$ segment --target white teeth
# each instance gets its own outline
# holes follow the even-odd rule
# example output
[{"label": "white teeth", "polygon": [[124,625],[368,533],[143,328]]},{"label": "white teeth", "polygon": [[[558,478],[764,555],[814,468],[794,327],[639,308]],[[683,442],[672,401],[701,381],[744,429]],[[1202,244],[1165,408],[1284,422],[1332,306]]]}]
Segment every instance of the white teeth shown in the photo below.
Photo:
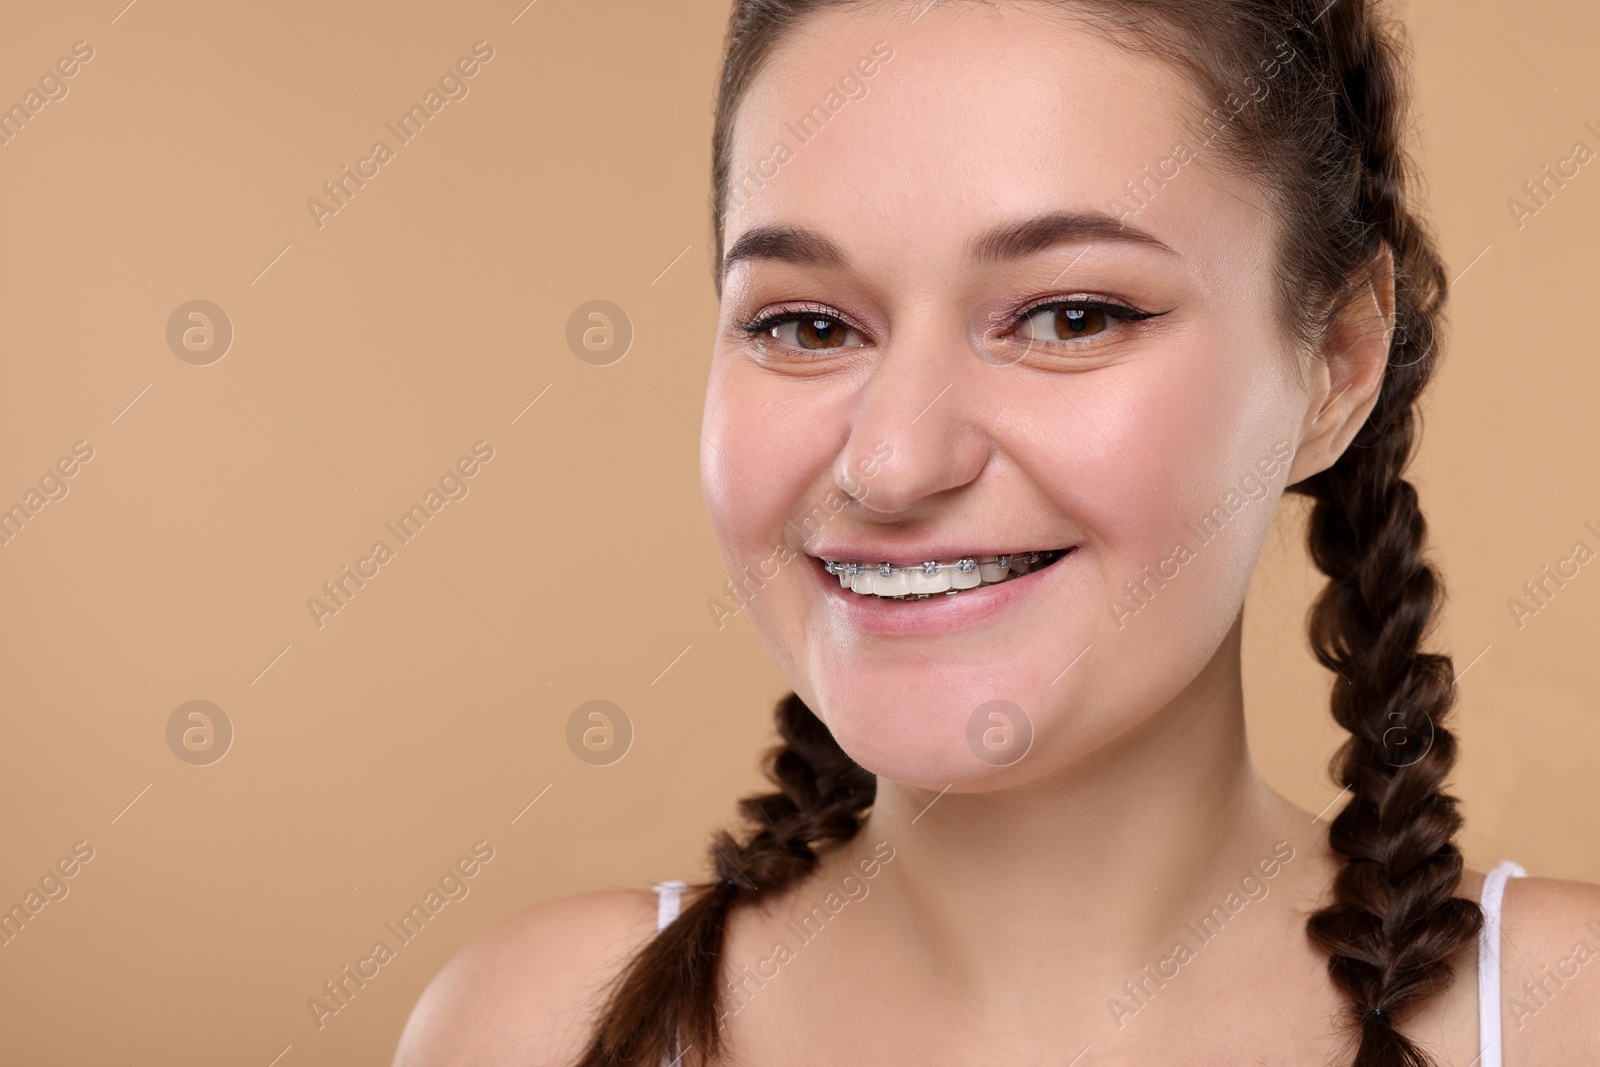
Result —
[{"label": "white teeth", "polygon": [[982,584],[983,580],[979,570],[975,568],[969,572],[963,572],[956,570],[947,572],[950,576],[953,587],[957,589],[974,588]]},{"label": "white teeth", "polygon": [[994,556],[970,556],[951,563],[928,562],[920,565],[899,565],[826,561],[826,569],[838,577],[841,585],[859,594],[899,599],[919,599],[938,594],[948,594],[1021,576],[1059,559],[1060,551]]},{"label": "white teeth", "polygon": [[911,579],[911,572],[900,570],[886,576],[881,573],[869,573],[868,577],[872,579],[872,591],[879,596],[903,596],[912,592]]}]

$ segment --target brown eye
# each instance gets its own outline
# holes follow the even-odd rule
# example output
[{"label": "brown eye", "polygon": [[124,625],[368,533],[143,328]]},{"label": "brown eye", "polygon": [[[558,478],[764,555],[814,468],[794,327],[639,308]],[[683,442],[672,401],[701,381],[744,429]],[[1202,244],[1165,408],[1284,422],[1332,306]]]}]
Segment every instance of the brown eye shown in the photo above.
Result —
[{"label": "brown eye", "polygon": [[1091,336],[1102,332],[1108,327],[1109,317],[1103,307],[1058,305],[1040,308],[1026,318],[1019,329],[1019,336],[1025,340],[1067,341],[1077,337]]},{"label": "brown eye", "polygon": [[813,313],[805,313],[771,326],[770,333],[774,338],[804,350],[823,350],[851,346],[858,346],[861,342],[858,334],[852,343],[851,338],[857,332],[838,320]]}]

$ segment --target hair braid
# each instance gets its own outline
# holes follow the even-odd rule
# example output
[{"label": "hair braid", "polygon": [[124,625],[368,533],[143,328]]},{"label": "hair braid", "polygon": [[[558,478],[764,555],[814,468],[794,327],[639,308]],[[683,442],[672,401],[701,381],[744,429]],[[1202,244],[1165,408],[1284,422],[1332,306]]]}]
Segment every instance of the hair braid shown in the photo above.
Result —
[{"label": "hair braid", "polygon": [[1360,1035],[1353,1067],[1426,1067],[1431,1059],[1393,1025],[1406,1009],[1449,986],[1454,976],[1451,960],[1478,936],[1482,920],[1476,903],[1455,896],[1464,864],[1453,839],[1463,820],[1443,785],[1456,759],[1456,741],[1443,722],[1454,703],[1453,670],[1449,656],[1422,651],[1443,589],[1425,556],[1426,528],[1414,486],[1403,476],[1416,442],[1418,397],[1435,369],[1437,320],[1448,288],[1443,268],[1422,227],[1403,204],[1406,162],[1398,139],[1403,103],[1391,41],[1377,32],[1359,0],[1345,0],[1329,12],[1328,40],[1334,68],[1342,72],[1342,90],[1336,99],[1359,190],[1351,234],[1366,232],[1394,253],[1396,327],[1378,401],[1353,443],[1332,467],[1294,488],[1315,500],[1308,528],[1309,553],[1330,580],[1311,612],[1311,640],[1320,661],[1340,675],[1331,698],[1333,716],[1351,735],[1334,759],[1333,773],[1352,798],[1330,826],[1330,846],[1345,862],[1335,880],[1332,902],[1309,919],[1307,932],[1329,954],[1330,977],[1352,998]]},{"label": "hair braid", "polygon": [[876,778],[843,752],[826,726],[793,692],[776,705],[777,730],[783,742],[767,752],[763,770],[779,791],[742,798],[738,809],[756,828],[741,839],[722,829],[714,834],[709,856],[715,879],[695,886],[679,917],[645,946],[616,981],[595,1033],[577,1067],[656,1067],[664,1057],[677,1060],[681,1041],[682,1063],[710,1063],[722,1045],[718,1015],[720,966],[727,920],[736,901],[752,901],[775,893],[813,871],[819,859],[818,846],[846,841],[859,831],[862,815],[875,799]]}]

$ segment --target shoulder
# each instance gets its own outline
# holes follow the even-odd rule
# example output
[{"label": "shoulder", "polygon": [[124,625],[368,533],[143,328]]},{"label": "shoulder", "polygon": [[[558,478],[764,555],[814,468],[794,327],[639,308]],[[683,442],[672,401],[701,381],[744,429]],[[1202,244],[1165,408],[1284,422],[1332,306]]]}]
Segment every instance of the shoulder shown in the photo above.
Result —
[{"label": "shoulder", "polygon": [[657,894],[650,890],[613,889],[568,896],[533,905],[500,922],[460,950],[430,982],[415,1005],[399,1041],[393,1067],[443,1067],[460,1064],[552,1067],[574,1063],[589,1039],[604,987],[657,929]]},{"label": "shoulder", "polygon": [[1507,880],[1501,919],[1502,1022],[1506,1064],[1600,1062],[1600,885],[1544,878],[1536,875]]}]

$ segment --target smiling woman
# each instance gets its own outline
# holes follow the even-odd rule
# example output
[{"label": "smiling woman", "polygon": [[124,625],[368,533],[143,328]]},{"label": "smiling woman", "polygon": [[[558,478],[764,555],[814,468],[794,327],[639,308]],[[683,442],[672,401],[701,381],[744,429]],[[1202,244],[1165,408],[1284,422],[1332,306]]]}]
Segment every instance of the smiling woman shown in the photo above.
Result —
[{"label": "smiling woman", "polygon": [[[1600,888],[1466,871],[1454,838],[1462,820],[1445,784],[1455,759],[1452,660],[1426,645],[1440,592],[1408,463],[1417,441],[1417,404],[1437,365],[1446,272],[1410,197],[1400,34],[1368,0],[1095,0],[1003,3],[744,0],[734,5],[712,143],[719,320],[705,409],[701,471],[710,516],[730,575],[759,567],[780,545],[796,560],[743,606],[793,693],[780,702],[768,774],[778,790],[740,803],[748,826],[715,835],[704,884],[572,897],[534,907],[464,950],[423,994],[396,1063],[695,1064],[1264,1063],[1408,1067],[1593,1062],[1600,1053],[1600,988],[1571,987],[1501,1044],[1500,908],[1534,948],[1562,954],[1600,908]],[[1316,814],[1296,808],[1256,774],[1245,730],[1240,657],[1243,602],[1283,494],[1307,497],[1309,551],[1328,582],[1310,617],[1311,651],[1333,673],[1332,716],[1350,735],[1336,763],[1343,808]],[[770,958],[815,894],[877,848],[894,850],[872,892],[754,1000],[739,993],[743,963]],[[867,99],[855,102],[747,197],[728,188],[875,41],[893,48]],[[1107,994],[1162,958],[1267,854],[1295,857],[1274,868],[1274,889],[1224,907],[1215,946],[1108,1013]]]}]

